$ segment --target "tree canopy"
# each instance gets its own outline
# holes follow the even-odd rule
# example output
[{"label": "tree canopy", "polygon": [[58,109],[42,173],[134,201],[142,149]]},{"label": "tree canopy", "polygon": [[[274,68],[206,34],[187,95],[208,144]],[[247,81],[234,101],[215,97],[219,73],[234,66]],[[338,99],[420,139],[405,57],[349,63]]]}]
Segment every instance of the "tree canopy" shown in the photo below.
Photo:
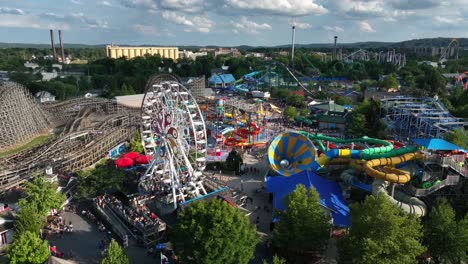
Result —
[{"label": "tree canopy", "polygon": [[308,251],[313,250],[321,252],[325,247],[330,236],[331,229],[330,216],[325,214],[319,203],[320,198],[318,192],[312,187],[308,190],[302,185],[297,185],[296,189],[285,197],[284,202],[286,206],[286,211],[276,211],[275,215],[279,220],[274,229],[273,243],[277,248],[288,252],[303,251]]},{"label": "tree canopy", "polygon": [[26,183],[24,190],[27,198],[20,199],[18,204],[21,208],[28,207],[32,210],[38,213],[39,215],[46,216],[50,209],[55,208],[60,208],[65,200],[65,195],[60,192],[55,191],[57,187],[47,181],[42,177],[36,177],[30,182]]},{"label": "tree canopy", "polygon": [[398,89],[399,87],[399,82],[397,81],[397,77],[395,73],[392,73],[384,78],[384,79],[381,83],[381,87],[389,89],[390,88]]},{"label": "tree canopy", "polygon": [[[355,107],[351,114],[352,118],[351,131],[358,132],[357,135],[365,134],[367,136],[377,138],[386,138],[386,127],[385,123],[381,119],[381,103],[372,99],[370,100],[365,100]],[[356,129],[361,129],[364,125],[366,127],[360,133]],[[363,115],[366,118],[364,123],[362,119]],[[356,124],[353,123],[356,121]]]},{"label": "tree canopy", "polygon": [[235,264],[246,264],[253,258],[255,247],[259,240],[255,232],[255,228],[249,221],[245,215],[222,200],[214,199],[208,202],[195,201],[181,211],[178,222],[175,226],[172,235],[176,253],[184,263],[197,263],[212,264],[216,263]]},{"label": "tree canopy", "polygon": [[284,117],[291,121],[291,120],[295,120],[294,119],[297,115],[298,114],[296,108],[291,106],[286,106],[283,112]]},{"label": "tree canopy", "polygon": [[436,201],[424,225],[424,240],[432,256],[433,256],[441,263],[457,264],[467,259],[468,245],[468,214],[462,219],[457,222],[455,212],[446,199],[440,199],[439,197]]},{"label": "tree canopy", "polygon": [[109,165],[101,165],[92,170],[84,170],[77,173],[77,179],[76,196],[78,199],[83,198],[91,198],[100,195],[104,194],[105,191],[116,191],[124,189],[124,184],[126,177],[125,172],[113,166]]},{"label": "tree canopy", "polygon": [[141,136],[139,132],[137,132],[139,131],[135,132],[130,142],[130,150],[134,152],[143,153],[144,151],[143,145],[141,140]]},{"label": "tree canopy", "polygon": [[228,169],[226,170],[234,171],[238,172],[241,164],[243,163],[243,160],[240,154],[233,148],[226,158],[226,162],[223,164],[223,168]]},{"label": "tree canopy", "polygon": [[17,216],[15,220],[14,225],[15,236],[18,236],[27,231],[29,231],[35,234],[39,234],[41,228],[45,226],[46,220],[46,215],[42,215],[38,213],[34,205],[27,204],[22,207]]},{"label": "tree canopy", "polygon": [[127,255],[120,246],[113,238],[105,252],[104,256],[100,263],[103,264],[128,264],[130,263],[129,259]]},{"label": "tree canopy", "polygon": [[15,237],[15,239],[11,245],[7,249],[7,257],[11,264],[42,264],[48,259],[49,255],[49,250],[47,241],[43,241],[39,236],[39,234],[28,231],[26,231],[19,235]]},{"label": "tree canopy", "polygon": [[401,264],[418,263],[416,257],[423,253],[425,249],[420,242],[422,238],[422,227],[419,219],[414,216],[405,214],[398,208],[389,202],[383,194],[373,196],[367,196],[363,203],[350,204],[351,222],[351,226],[347,235],[338,241],[339,263],[372,264],[376,263],[385,264]]},{"label": "tree canopy", "polygon": [[455,129],[445,134],[444,137],[446,140],[451,142],[463,148],[468,149],[468,130],[460,129]]}]

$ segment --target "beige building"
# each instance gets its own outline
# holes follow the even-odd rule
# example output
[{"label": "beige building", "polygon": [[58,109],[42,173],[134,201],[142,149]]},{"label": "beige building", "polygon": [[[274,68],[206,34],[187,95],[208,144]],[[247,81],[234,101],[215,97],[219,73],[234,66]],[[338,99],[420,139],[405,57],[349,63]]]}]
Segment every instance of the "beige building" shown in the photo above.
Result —
[{"label": "beige building", "polygon": [[122,47],[111,45],[107,45],[106,48],[107,56],[113,58],[119,58],[121,57],[132,58],[140,56],[145,56],[146,54],[153,55],[159,54],[163,58],[170,58],[176,61],[179,57],[179,52],[177,47]]}]

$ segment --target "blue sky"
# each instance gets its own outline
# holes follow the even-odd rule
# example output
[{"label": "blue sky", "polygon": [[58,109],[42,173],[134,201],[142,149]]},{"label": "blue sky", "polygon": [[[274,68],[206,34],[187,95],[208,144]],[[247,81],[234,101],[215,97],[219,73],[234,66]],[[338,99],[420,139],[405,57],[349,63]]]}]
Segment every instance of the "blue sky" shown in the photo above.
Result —
[{"label": "blue sky", "polygon": [[0,42],[49,43],[49,29],[62,29],[64,43],[103,44],[110,43],[121,44],[182,45],[220,45],[224,46],[249,45],[271,45],[288,44],[291,40],[291,24],[295,22],[297,30],[296,43],[319,43],[332,42],[334,34],[339,36],[339,42],[379,41],[389,41],[393,42],[417,38],[436,37],[468,37],[468,0],[269,0],[20,0],[12,1],[0,0]]}]

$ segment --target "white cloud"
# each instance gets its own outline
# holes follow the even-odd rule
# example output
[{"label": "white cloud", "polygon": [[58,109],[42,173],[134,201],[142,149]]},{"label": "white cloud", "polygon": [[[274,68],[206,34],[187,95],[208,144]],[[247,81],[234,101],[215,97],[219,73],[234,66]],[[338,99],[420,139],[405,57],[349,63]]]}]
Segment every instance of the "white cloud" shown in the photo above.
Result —
[{"label": "white cloud", "polygon": [[439,0],[411,0],[413,1],[407,0],[390,0],[389,2],[392,7],[396,9],[408,10],[415,9],[427,9],[435,7],[442,5],[443,2]]},{"label": "white cloud", "polygon": [[102,6],[112,6],[112,4],[108,1],[99,1],[98,4]]},{"label": "white cloud", "polygon": [[256,1],[248,0],[224,0],[224,6],[228,9],[232,8],[243,11],[248,11],[251,13],[266,15],[274,15],[297,16],[301,16],[315,14],[323,14],[328,11],[321,5],[315,3],[314,0],[306,0],[308,1],[300,0],[254,0]]},{"label": "white cloud", "polygon": [[376,32],[372,27],[367,21],[362,21],[358,22],[358,24],[360,31],[370,33]]},{"label": "white cloud", "polygon": [[[39,17],[50,22],[47,23],[58,26],[67,24],[67,25],[71,26],[71,24],[79,24],[79,26],[85,26],[89,28],[108,28],[108,22],[106,21],[92,18],[85,15],[81,12],[69,14],[64,16],[49,12],[50,13],[44,13],[39,15]],[[62,23],[56,23],[60,21]]]},{"label": "white cloud", "polygon": [[335,32],[336,33],[340,33],[344,32],[344,29],[342,27],[336,26],[323,26],[323,29],[327,31]]},{"label": "white cloud", "polygon": [[15,28],[32,28],[34,29],[43,28],[33,17],[27,16],[20,16],[8,14],[2,16],[2,19],[0,19],[0,27]]},{"label": "white cloud", "polygon": [[70,0],[71,3],[78,5],[83,5],[84,3],[78,0]]},{"label": "white cloud", "polygon": [[163,11],[161,14],[162,17],[167,20],[173,23],[180,25],[192,26],[194,25],[192,21],[188,20],[185,16],[181,15],[179,15],[175,12],[171,11]]},{"label": "white cloud", "polygon": [[448,17],[436,16],[433,18],[433,22],[437,25],[457,25],[464,22],[464,19],[460,17],[456,17],[454,16]]},{"label": "white cloud", "polygon": [[365,15],[370,15],[379,16],[383,15],[385,10],[382,3],[378,1],[368,1],[370,2],[356,1],[358,2],[354,2],[352,6],[347,12],[348,15],[358,16]]},{"label": "white cloud", "polygon": [[158,9],[156,4],[155,1],[151,0],[122,0],[120,1],[123,6],[130,8],[138,8],[150,11],[152,10],[156,10]]},{"label": "white cloud", "polygon": [[294,20],[290,20],[289,19],[288,24],[291,26],[295,25],[294,26],[299,29],[309,29],[313,27],[310,25],[311,24],[298,22]]},{"label": "white cloud", "polygon": [[210,32],[212,27],[214,26],[214,22],[208,18],[200,16],[196,16],[189,18],[183,15],[179,15],[173,11],[161,11],[161,17],[168,21],[179,25],[183,25],[187,27],[183,31],[190,32],[196,31],[199,32],[206,33]]},{"label": "white cloud", "polygon": [[203,0],[186,0],[182,1],[178,0],[158,0],[159,4],[158,6],[162,9],[176,10],[178,11],[192,13],[200,12],[210,5],[209,1]]},{"label": "white cloud", "polygon": [[131,26],[134,30],[141,34],[145,36],[160,36],[162,35],[155,27],[147,25],[139,24],[133,24],[135,25]]},{"label": "white cloud", "polygon": [[84,15],[85,14],[80,12],[78,13],[74,13],[67,17],[66,18],[66,19],[71,18],[73,18],[79,21],[87,26],[87,27],[92,28],[108,28],[108,22],[103,20],[100,20],[88,17]]},{"label": "white cloud", "polygon": [[15,8],[4,7],[0,7],[0,14],[4,14],[17,15],[24,15],[27,13],[21,9]]},{"label": "white cloud", "polygon": [[233,25],[236,31],[239,32],[258,33],[258,30],[271,30],[272,28],[270,24],[264,23],[260,24],[253,21],[248,20],[246,17],[242,17],[237,21],[231,21],[231,25]]}]

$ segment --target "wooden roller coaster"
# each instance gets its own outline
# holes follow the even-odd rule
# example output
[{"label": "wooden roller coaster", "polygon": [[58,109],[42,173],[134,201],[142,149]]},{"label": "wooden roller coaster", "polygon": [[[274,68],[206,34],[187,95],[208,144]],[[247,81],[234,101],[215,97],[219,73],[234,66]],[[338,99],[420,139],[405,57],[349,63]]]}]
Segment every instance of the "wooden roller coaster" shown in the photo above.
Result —
[{"label": "wooden roller coaster", "polygon": [[[101,98],[76,98],[56,103],[37,104],[28,93],[15,91],[14,96],[20,102],[26,100],[19,97],[26,96],[29,108],[16,104],[16,107],[23,107],[22,111],[26,113],[24,117],[7,115],[8,110],[0,108],[0,113],[5,116],[3,120],[10,122],[16,118],[27,118],[16,122],[14,127],[10,129],[13,135],[15,130],[22,133],[30,129],[29,139],[52,128],[58,128],[62,130],[44,144],[17,153],[0,159],[0,193],[18,185],[32,177],[34,171],[42,170],[47,166],[51,166],[55,172],[74,172],[88,167],[94,164],[104,157],[110,149],[122,142],[129,140],[138,127],[138,119],[139,109],[133,109],[118,104],[114,101]],[[12,92],[3,88],[0,98],[13,98],[8,93]],[[7,87],[17,89],[24,89],[20,85],[9,83]],[[7,141],[3,135],[0,141],[3,147],[14,140]],[[41,118],[37,128],[33,126],[38,118],[36,114]],[[14,109],[11,113],[17,113]]]}]

